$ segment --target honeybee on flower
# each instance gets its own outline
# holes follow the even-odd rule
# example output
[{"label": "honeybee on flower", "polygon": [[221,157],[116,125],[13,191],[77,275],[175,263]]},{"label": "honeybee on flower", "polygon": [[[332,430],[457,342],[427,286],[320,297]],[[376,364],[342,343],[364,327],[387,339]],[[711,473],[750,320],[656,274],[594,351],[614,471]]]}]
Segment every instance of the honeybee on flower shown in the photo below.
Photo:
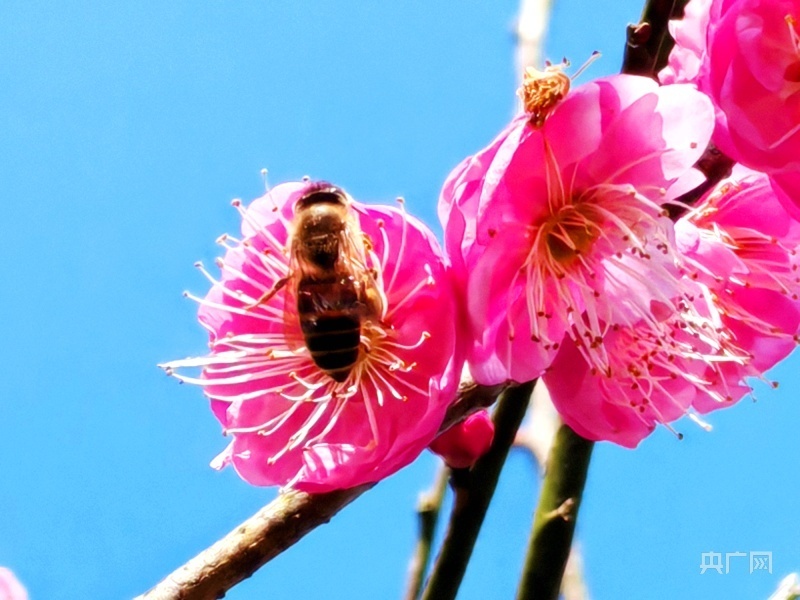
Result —
[{"label": "honeybee on flower", "polygon": [[295,204],[288,246],[290,260],[289,273],[253,304],[254,309],[288,285],[283,319],[289,328],[299,324],[304,343],[315,365],[337,382],[347,381],[364,349],[361,344],[362,332],[380,322],[384,315],[384,300],[375,279],[380,271],[368,268],[365,241],[351,211],[352,199],[342,190],[323,181],[311,187]]},{"label": "honeybee on flower", "polygon": [[[398,208],[361,205],[336,186],[308,181],[278,185],[246,208],[235,202],[242,217],[242,238],[221,237],[227,253],[217,262],[222,274],[217,280],[201,266],[213,287],[200,302],[199,319],[211,336],[208,356],[168,362],[161,366],[181,380],[201,385],[225,431],[234,439],[214,463],[218,468],[230,463],[245,480],[257,485],[283,485],[311,491],[338,489],[382,479],[413,460],[433,439],[455,394],[463,361],[456,335],[458,312],[449,273],[435,239],[424,225]],[[323,216],[302,233],[298,229],[314,204]],[[185,369],[200,369],[200,375],[185,374]]]}]

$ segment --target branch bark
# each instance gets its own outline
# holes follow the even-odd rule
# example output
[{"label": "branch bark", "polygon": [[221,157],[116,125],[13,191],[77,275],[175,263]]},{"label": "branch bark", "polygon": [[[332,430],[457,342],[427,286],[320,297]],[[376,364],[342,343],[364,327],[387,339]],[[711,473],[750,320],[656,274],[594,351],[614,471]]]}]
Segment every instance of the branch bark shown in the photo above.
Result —
[{"label": "branch bark", "polygon": [[251,575],[264,564],[295,543],[314,528],[329,521],[336,513],[375,484],[368,484],[354,488],[316,495],[311,495],[296,491],[285,492],[220,540],[175,571],[151,590],[138,598],[145,600],[179,599],[184,600],[210,600],[222,598],[229,589]]},{"label": "branch bark", "polygon": [[675,204],[670,204],[665,206],[672,220],[678,220],[687,210],[686,205],[691,206],[697,202],[703,195],[712,189],[722,180],[731,175],[735,161],[717,149],[711,142],[695,166],[699,170],[706,176],[706,180],[694,189],[678,197]]},{"label": "branch bark", "polygon": [[569,556],[578,512],[585,484],[594,443],[581,437],[566,425],[561,425],[557,433],[547,461],[546,474],[543,482],[525,562],[525,566],[517,595],[517,600],[557,600],[566,563]]},{"label": "branch bark", "polygon": [[647,0],[639,24],[629,25],[627,29],[626,43],[621,71],[623,73],[642,75],[656,79],[659,71],[666,65],[668,57],[674,43],[668,31],[668,20],[682,18],[685,6],[689,0]]},{"label": "branch bark", "polygon": [[[648,0],[645,5],[640,23],[628,26],[626,44],[621,72],[631,74],[647,76],[657,80],[659,72],[666,66],[670,52],[675,45],[668,29],[669,20],[683,18],[685,7],[689,0]],[[707,177],[701,185],[677,198],[676,203],[665,206],[671,219],[676,220],[686,212],[685,204],[691,206],[704,194],[729,175],[735,162],[710,144],[695,166]]]},{"label": "branch bark", "polygon": [[[321,494],[312,494],[291,490],[283,493],[220,540],[190,560],[136,600],[215,600],[224,596],[227,590],[249,577],[270,560],[297,542],[313,529],[328,522],[333,516],[376,484],[370,483],[358,487]],[[484,386],[468,383],[461,386],[457,400],[448,410],[440,431],[444,431],[477,410],[490,406],[505,386]]]},{"label": "branch bark", "polygon": [[455,493],[454,505],[445,538],[423,595],[423,600],[453,600],[456,596],[489,505],[494,493],[499,475],[526,411],[535,381],[507,389],[502,395],[494,414],[495,434],[491,449],[470,469],[453,470],[452,483]]},{"label": "branch bark", "polygon": [[796,600],[800,599],[800,578],[797,573],[792,573],[781,581],[778,588],[767,600]]},{"label": "branch bark", "polygon": [[[519,429],[514,445],[528,451],[540,473],[544,475],[546,471],[547,460],[558,430],[562,424],[559,414],[553,405],[548,391],[543,381],[539,380],[534,389],[529,410],[529,420]],[[588,600],[589,596],[583,573],[583,557],[577,540],[572,545],[561,582],[561,596],[563,600]]]},{"label": "branch bark", "polygon": [[419,526],[419,536],[409,568],[408,584],[404,600],[417,600],[422,590],[431,552],[432,546],[440,511],[445,495],[450,474],[450,470],[445,464],[441,464],[438,468],[434,483],[430,489],[420,496],[417,511]]}]

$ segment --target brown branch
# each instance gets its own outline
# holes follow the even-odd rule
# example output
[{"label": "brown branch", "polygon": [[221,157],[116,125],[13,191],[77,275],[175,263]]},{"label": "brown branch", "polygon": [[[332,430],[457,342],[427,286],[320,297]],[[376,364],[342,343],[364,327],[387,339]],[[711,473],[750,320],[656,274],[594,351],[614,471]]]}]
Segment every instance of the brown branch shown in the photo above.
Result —
[{"label": "brown branch", "polygon": [[422,596],[422,600],[453,600],[456,596],[497,484],[500,473],[528,405],[534,382],[532,381],[511,387],[502,394],[493,417],[495,428],[494,440],[488,452],[470,469],[453,469],[451,481],[455,496],[447,532],[440,551]]},{"label": "brown branch", "polygon": [[[333,516],[359,496],[375,485],[371,483],[349,489],[320,494],[291,491],[283,493],[220,540],[184,564],[149,591],[136,600],[215,600],[224,596],[227,590],[249,577],[270,560],[294,544],[316,527],[328,522]],[[440,430],[444,431],[477,410],[491,405],[505,386],[482,387],[472,383],[461,386],[457,400],[449,409]]]},{"label": "brown branch", "polygon": [[664,206],[672,220],[678,220],[687,210],[684,205],[692,206],[706,193],[717,185],[723,179],[730,176],[735,161],[717,149],[713,143],[709,143],[708,147],[695,166],[699,170],[706,176],[706,180],[695,188],[678,197],[675,204],[671,204]]},{"label": "brown branch", "polygon": [[668,20],[682,18],[684,9],[689,0],[648,0],[645,5],[640,23],[628,26],[626,44],[621,72],[626,73],[646,76],[656,79],[658,72],[666,65],[668,57],[674,43],[668,31]]},{"label": "brown branch", "polygon": [[189,600],[214,600],[223,597],[229,589],[254,573],[257,569],[295,543],[314,528],[329,521],[337,512],[375,484],[367,484],[356,488],[315,495],[294,491],[285,492],[220,540],[175,571],[151,590],[138,598],[145,600]]},{"label": "brown branch", "polygon": [[418,540],[409,567],[407,590],[404,596],[405,600],[417,600],[421,593],[430,558],[432,546],[439,515],[444,499],[450,475],[450,469],[442,463],[438,468],[434,483],[430,489],[419,497],[417,510],[419,529]]},{"label": "brown branch", "polygon": [[[668,30],[668,21],[682,18],[688,0],[648,0],[645,5],[640,23],[628,26],[626,44],[621,72],[631,74],[647,76],[657,80],[658,73],[666,66],[669,55],[675,43]],[[699,186],[676,199],[677,203],[665,207],[674,221],[687,211],[684,205],[692,205],[722,180],[729,176],[735,162],[710,143],[704,153],[695,166],[706,176],[706,180]]]}]

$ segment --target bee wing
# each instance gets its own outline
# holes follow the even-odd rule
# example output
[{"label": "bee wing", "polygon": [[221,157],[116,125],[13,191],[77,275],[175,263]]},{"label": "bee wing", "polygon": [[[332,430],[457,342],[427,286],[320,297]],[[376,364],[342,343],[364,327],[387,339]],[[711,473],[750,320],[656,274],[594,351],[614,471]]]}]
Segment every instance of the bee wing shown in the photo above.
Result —
[{"label": "bee wing", "polygon": [[284,287],[282,292],[283,296],[283,328],[287,344],[291,350],[297,350],[305,346],[304,338],[300,327],[300,323],[298,311],[297,290],[298,289],[297,280],[300,273],[300,269],[294,248],[290,248],[288,283]]},{"label": "bee wing", "polygon": [[386,299],[378,282],[380,278],[380,266],[378,261],[369,259],[366,247],[371,245],[369,238],[362,232],[357,220],[351,212],[347,225],[340,235],[340,246],[342,250],[342,256],[347,266],[347,270],[351,273],[359,295],[359,299],[366,307],[366,316],[373,316],[381,319],[385,313]]}]

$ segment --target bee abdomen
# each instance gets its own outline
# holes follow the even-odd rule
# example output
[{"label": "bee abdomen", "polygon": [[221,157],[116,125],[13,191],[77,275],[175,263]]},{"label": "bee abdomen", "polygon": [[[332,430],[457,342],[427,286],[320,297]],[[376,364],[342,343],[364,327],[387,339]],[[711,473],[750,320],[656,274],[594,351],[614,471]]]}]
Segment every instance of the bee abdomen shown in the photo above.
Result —
[{"label": "bee abdomen", "polygon": [[352,370],[358,358],[360,342],[360,315],[355,310],[352,315],[342,311],[338,314],[323,314],[301,315],[300,322],[306,345],[315,364],[338,382],[344,381]]}]

